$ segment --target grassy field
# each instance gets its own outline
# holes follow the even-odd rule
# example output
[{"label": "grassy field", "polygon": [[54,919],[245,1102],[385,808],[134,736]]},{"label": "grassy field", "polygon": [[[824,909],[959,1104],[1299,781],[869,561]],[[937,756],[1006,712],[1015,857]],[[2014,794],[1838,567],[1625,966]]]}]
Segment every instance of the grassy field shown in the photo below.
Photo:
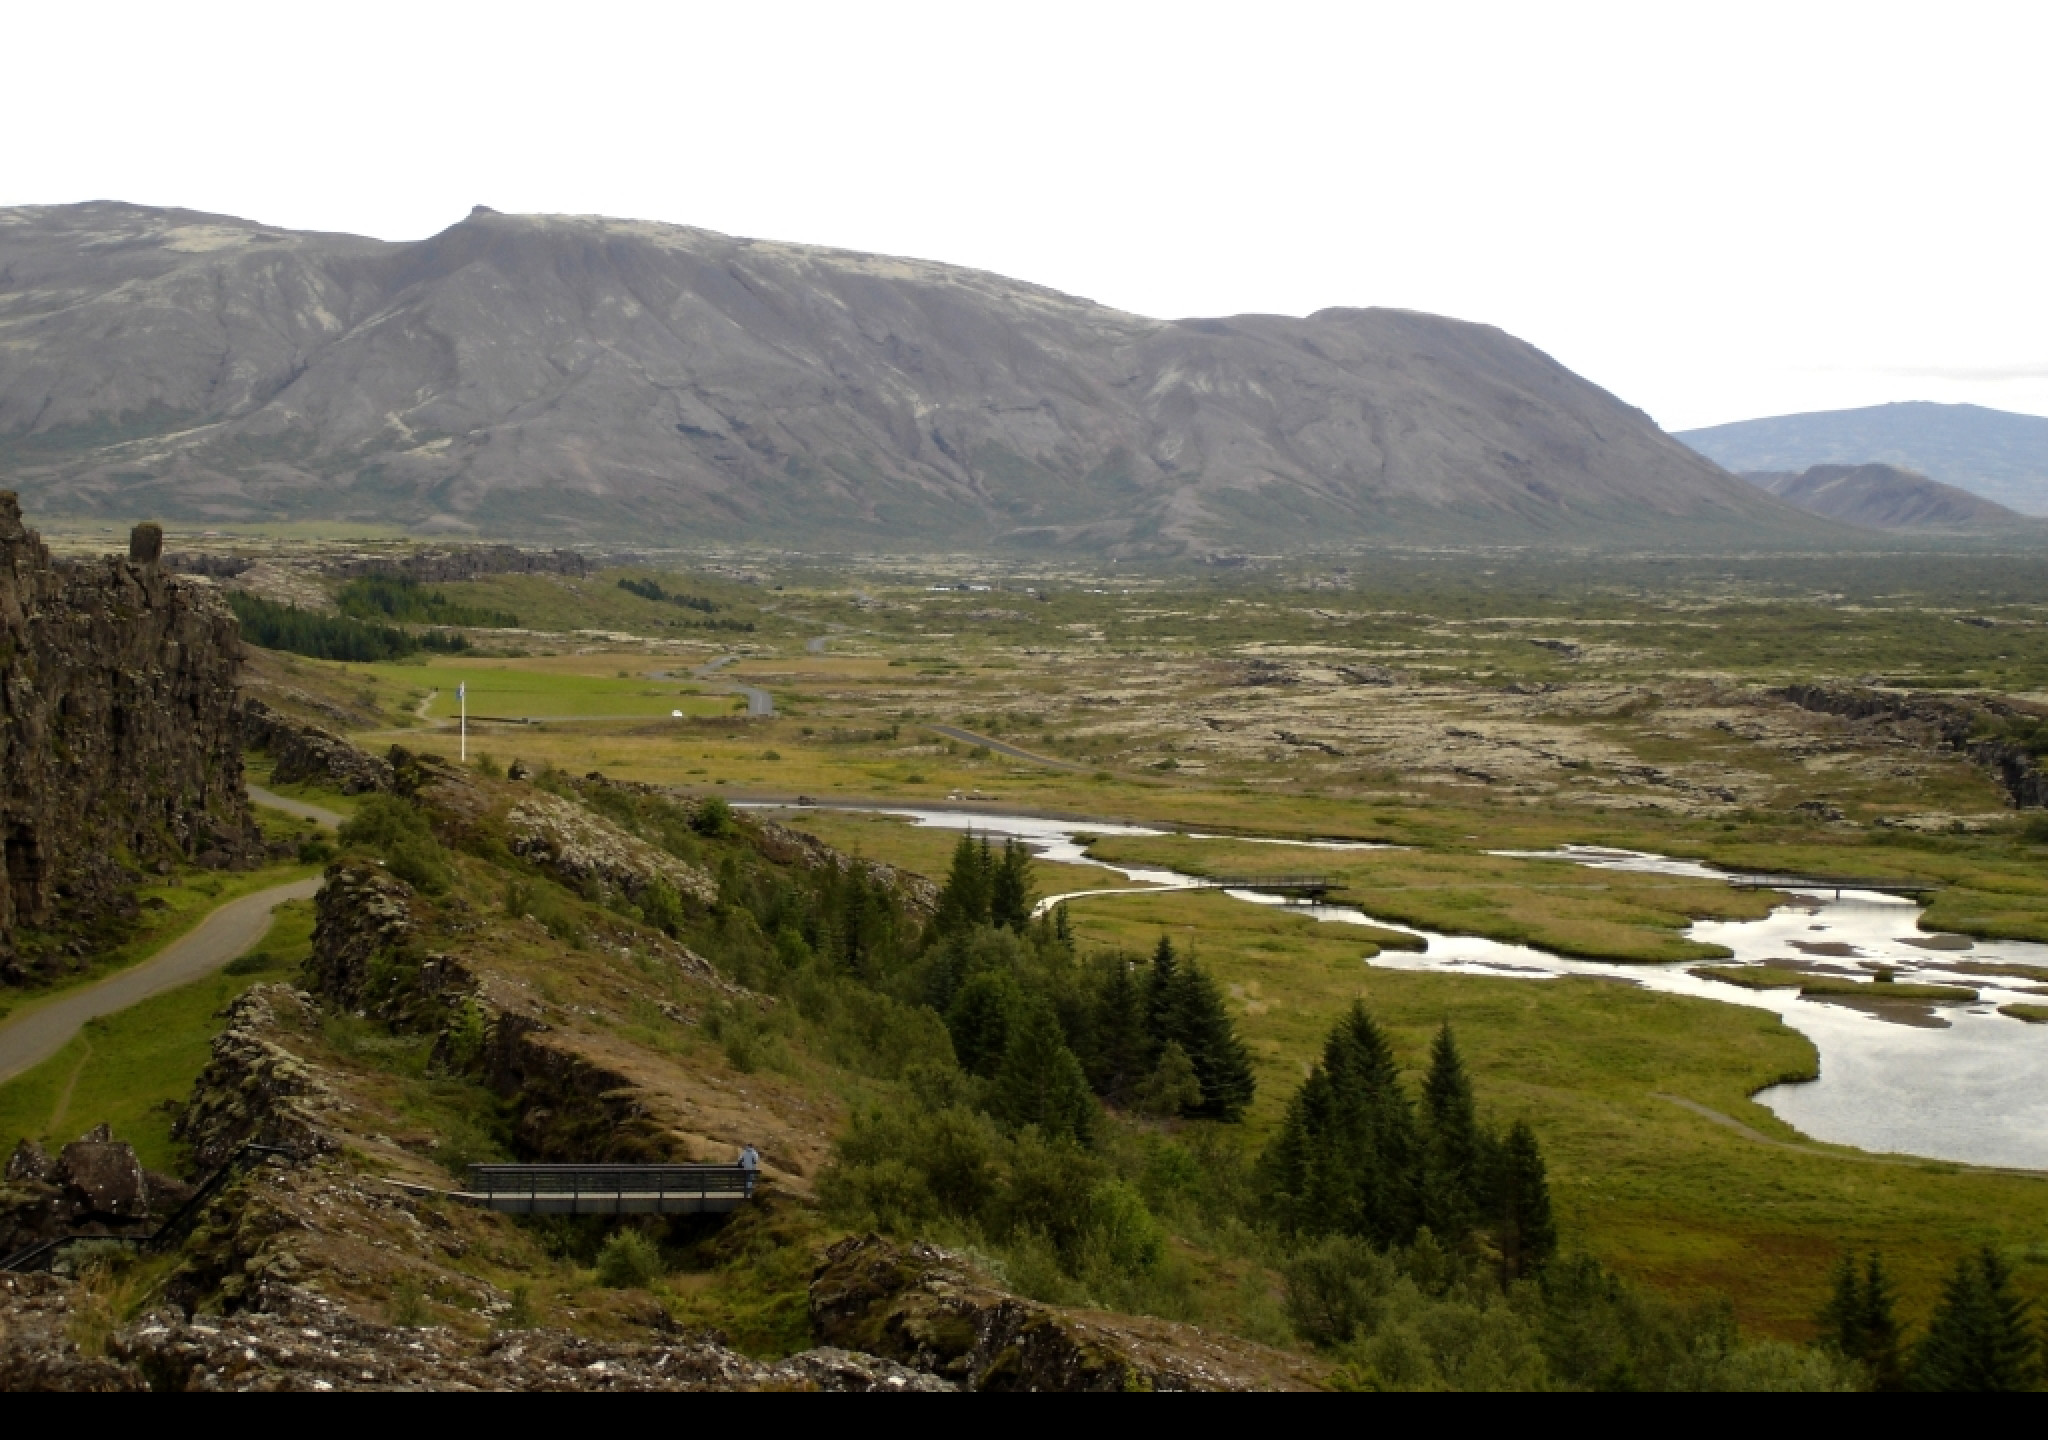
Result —
[{"label": "grassy field", "polygon": [[[2048,1182],[1933,1163],[1887,1161],[1808,1142],[1748,1096],[1782,1077],[1814,1073],[1812,1044],[1764,1011],[1656,993],[1598,979],[1500,980],[1374,968],[1346,927],[1331,926],[1211,895],[1109,896],[1072,902],[1070,913],[1083,943],[1146,950],[1164,933],[1194,952],[1228,989],[1255,1057],[1260,1092],[1246,1124],[1254,1144],[1270,1133],[1337,1014],[1360,998],[1386,1027],[1416,1080],[1437,1025],[1452,1023],[1486,1110],[1497,1124],[1526,1118],[1543,1140],[1566,1241],[1672,1294],[1728,1296],[1746,1327],[1803,1339],[1826,1289],[1828,1265],[1845,1248],[1882,1250],[1900,1274],[1907,1315],[1924,1318],[1957,1255],[1980,1242],[1998,1244],[2016,1261],[2028,1292],[2048,1298]],[[1663,1098],[1688,1099],[1797,1149],[1760,1143]]]},{"label": "grassy field", "polygon": [[1582,958],[1643,963],[1726,957],[1723,948],[1686,939],[1679,933],[1695,919],[1755,919],[1770,913],[1771,897],[1767,892],[1736,891],[1722,882],[1593,869],[1564,862],[1518,859],[1466,852],[1392,850],[1367,852],[1309,851],[1205,839],[1115,836],[1098,840],[1090,852],[1114,863],[1157,866],[1197,874],[1245,877],[1317,871],[1342,881],[1342,899],[1380,918],[1445,933],[1474,935]]},{"label": "grassy field", "polygon": [[656,669],[678,669],[679,661],[663,665],[608,655],[600,658],[575,656],[410,665],[350,666],[395,687],[403,687],[419,719],[455,720],[458,710],[456,687],[466,683],[471,716],[545,720],[623,718],[650,719],[668,717],[676,708],[693,717],[729,714],[734,706],[731,697],[706,694],[705,687],[689,679],[652,680],[645,672]]},{"label": "grassy field", "polygon": [[0,1086],[0,1146],[10,1150],[21,1137],[52,1145],[64,1143],[100,1123],[108,1123],[119,1138],[132,1142],[146,1167],[173,1170],[178,1150],[170,1126],[207,1061],[220,1010],[253,983],[289,978],[308,954],[313,923],[312,903],[301,901],[280,906],[263,941],[225,971],[154,997],[117,1014],[89,1021],[77,1037],[50,1059]]}]

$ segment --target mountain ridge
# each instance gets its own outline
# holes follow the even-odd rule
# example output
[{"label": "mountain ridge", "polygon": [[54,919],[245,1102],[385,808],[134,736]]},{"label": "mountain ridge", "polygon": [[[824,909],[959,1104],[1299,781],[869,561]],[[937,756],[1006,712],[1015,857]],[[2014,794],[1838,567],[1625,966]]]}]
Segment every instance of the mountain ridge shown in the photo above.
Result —
[{"label": "mountain ridge", "polygon": [[0,472],[49,511],[205,520],[378,519],[428,533],[560,534],[879,545],[1054,546],[1146,554],[1413,538],[1581,543],[1602,538],[1824,539],[1841,533],[1765,497],[1663,435],[1645,415],[1500,329],[1406,311],[1331,307],[1311,316],[1152,320],[986,271],[603,217],[504,216],[483,206],[435,237],[404,243],[278,229],[234,217],[98,202],[0,211]]},{"label": "mountain ridge", "polygon": [[1733,472],[1797,473],[1815,465],[1885,464],[1913,471],[2028,515],[2048,517],[2048,418],[1975,405],[1909,401],[1866,407],[1775,416],[1677,432],[1675,438]]},{"label": "mountain ridge", "polygon": [[1742,477],[1807,512],[1845,523],[1883,530],[1983,530],[2033,524],[2026,516],[1964,489],[1935,481],[1920,473],[1891,465],[1873,463],[1859,466],[1817,465],[1796,473],[1748,472]]}]

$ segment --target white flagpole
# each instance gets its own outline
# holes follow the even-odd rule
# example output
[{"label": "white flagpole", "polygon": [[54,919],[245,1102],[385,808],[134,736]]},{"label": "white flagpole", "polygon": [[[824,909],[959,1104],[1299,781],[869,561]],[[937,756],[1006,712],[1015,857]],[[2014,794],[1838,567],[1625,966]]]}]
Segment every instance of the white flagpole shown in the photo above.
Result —
[{"label": "white flagpole", "polygon": [[459,683],[458,688],[458,697],[460,709],[460,720],[459,724],[460,734],[460,749],[459,758],[462,763],[466,764],[466,683]]}]

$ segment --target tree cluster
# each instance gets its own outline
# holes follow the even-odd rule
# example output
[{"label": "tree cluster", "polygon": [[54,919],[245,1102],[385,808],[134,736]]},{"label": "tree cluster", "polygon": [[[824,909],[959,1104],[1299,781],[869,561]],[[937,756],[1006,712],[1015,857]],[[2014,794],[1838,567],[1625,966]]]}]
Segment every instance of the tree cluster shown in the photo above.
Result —
[{"label": "tree cluster", "polygon": [[1290,1100],[1283,1126],[1267,1150],[1262,1166],[1275,1220],[1285,1231],[1302,1236],[1346,1235],[1383,1248],[1411,1245],[1425,1229],[1443,1245],[1490,1247],[1506,1281],[1539,1269],[1556,1251],[1557,1239],[1543,1157],[1532,1130],[1519,1120],[1501,1134],[1479,1121],[1473,1090],[1448,1023],[1436,1036],[1419,1106],[1409,1097],[1385,1034],[1357,1003],[1326,1038],[1322,1059]]},{"label": "tree cluster", "polygon": [[1860,1366],[1870,1388],[1883,1391],[2002,1392],[2039,1390],[2048,1376],[2048,1338],[2038,1334],[2031,1304],[2015,1289],[2011,1268],[1994,1248],[1987,1246],[1961,1259],[1950,1274],[1924,1336],[1909,1348],[1895,1313],[1896,1293],[1880,1256],[1873,1252],[1861,1266],[1847,1254],[1837,1264],[1831,1296],[1818,1317],[1823,1346]]},{"label": "tree cluster", "polygon": [[337,593],[336,602],[342,614],[372,621],[384,620],[435,625],[510,628],[520,624],[517,614],[480,607],[466,606],[449,600],[444,592],[422,585],[413,577],[377,575],[353,579]]}]

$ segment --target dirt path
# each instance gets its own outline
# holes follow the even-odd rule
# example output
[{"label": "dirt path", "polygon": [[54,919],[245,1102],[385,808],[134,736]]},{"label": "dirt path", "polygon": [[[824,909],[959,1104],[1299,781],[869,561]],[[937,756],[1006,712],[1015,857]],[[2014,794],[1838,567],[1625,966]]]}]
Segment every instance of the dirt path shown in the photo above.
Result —
[{"label": "dirt path", "polygon": [[339,813],[317,805],[283,796],[254,784],[248,784],[245,789],[251,802],[301,818],[310,819],[327,828],[338,828],[345,818]]},{"label": "dirt path", "polygon": [[934,733],[964,743],[985,747],[994,752],[1013,758],[1059,770],[1078,772],[1088,770],[1087,766],[1036,754],[998,740],[953,726],[933,724],[923,727]]},{"label": "dirt path", "polygon": [[69,992],[0,1024],[0,1082],[14,1077],[62,1049],[88,1020],[123,1010],[143,1000],[216,971],[250,949],[269,930],[272,909],[287,901],[312,898],[322,882],[317,876],[259,891],[221,905],[188,933],[167,945],[151,958],[84,989]]}]

